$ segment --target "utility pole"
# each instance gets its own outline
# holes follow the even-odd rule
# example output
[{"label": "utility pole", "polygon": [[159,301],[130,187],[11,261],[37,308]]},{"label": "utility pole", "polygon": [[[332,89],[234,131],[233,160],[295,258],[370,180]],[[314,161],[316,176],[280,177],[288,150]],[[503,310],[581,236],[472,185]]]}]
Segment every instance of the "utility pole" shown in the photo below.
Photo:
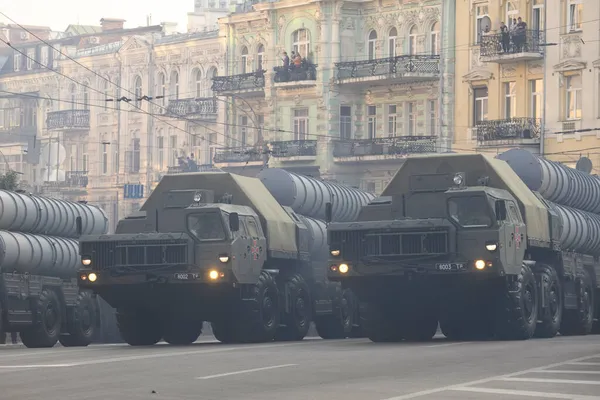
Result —
[{"label": "utility pole", "polygon": [[455,83],[455,46],[456,0],[442,0],[441,21],[440,66],[440,72],[438,106],[439,114],[438,119],[440,127],[439,137],[441,142],[439,146],[440,152],[446,152],[451,151],[453,138],[454,126],[454,100],[453,102]]}]

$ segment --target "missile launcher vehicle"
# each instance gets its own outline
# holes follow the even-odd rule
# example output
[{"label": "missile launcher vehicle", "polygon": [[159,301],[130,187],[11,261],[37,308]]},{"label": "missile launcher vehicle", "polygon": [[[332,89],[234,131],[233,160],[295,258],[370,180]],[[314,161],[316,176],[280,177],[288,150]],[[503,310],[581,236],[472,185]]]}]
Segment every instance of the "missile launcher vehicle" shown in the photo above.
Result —
[{"label": "missile launcher vehicle", "polygon": [[86,346],[102,333],[100,306],[91,291],[78,289],[77,279],[80,262],[77,238],[82,234],[102,234],[108,231],[108,219],[100,208],[90,205],[8,191],[0,189],[0,332],[19,332],[24,345],[28,347],[52,347],[59,341],[64,346]]},{"label": "missile launcher vehicle", "polygon": [[328,225],[330,260],[329,278],[352,290],[366,306],[361,312],[363,328],[371,341],[429,340],[435,335],[438,324],[448,339],[465,340],[495,337],[499,339],[514,340],[560,335],[581,335],[599,332],[600,291],[600,178],[533,155],[525,150],[513,149],[494,158],[479,154],[451,154],[411,157],[406,160],[379,198],[363,208],[354,222],[335,222]]},{"label": "missile launcher vehicle", "polygon": [[[163,339],[170,344],[189,344],[197,339],[205,322],[210,322],[215,336],[220,342],[233,343],[304,339],[313,320],[320,336],[326,338],[343,338],[352,335],[353,319],[357,305],[349,292],[342,292],[341,285],[327,281],[328,253],[325,222],[311,216],[298,214],[291,207],[282,206],[259,179],[222,172],[200,172],[164,176],[139,212],[119,222],[114,235],[88,235],[80,240],[80,254],[84,267],[80,271],[79,287],[92,290],[117,310],[117,322],[123,339],[131,345],[152,345]],[[330,197],[330,192],[306,192],[306,202]],[[356,206],[357,210],[374,196],[360,194],[362,203]]]}]

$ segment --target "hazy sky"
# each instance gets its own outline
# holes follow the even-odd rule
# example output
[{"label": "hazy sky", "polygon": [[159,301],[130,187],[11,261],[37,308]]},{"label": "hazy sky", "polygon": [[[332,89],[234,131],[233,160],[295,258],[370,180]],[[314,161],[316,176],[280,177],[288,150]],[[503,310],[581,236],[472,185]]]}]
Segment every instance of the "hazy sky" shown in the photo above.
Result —
[{"label": "hazy sky", "polygon": [[[134,27],[146,25],[146,18],[147,14],[152,14],[152,24],[158,24],[162,22],[178,22],[178,32],[185,32],[187,27],[187,13],[194,10],[194,0],[0,0],[0,10],[21,25],[33,25],[50,26],[53,30],[64,31],[69,24],[98,25],[102,17],[126,19],[125,27]],[[0,22],[11,23],[6,20],[0,15]]]}]

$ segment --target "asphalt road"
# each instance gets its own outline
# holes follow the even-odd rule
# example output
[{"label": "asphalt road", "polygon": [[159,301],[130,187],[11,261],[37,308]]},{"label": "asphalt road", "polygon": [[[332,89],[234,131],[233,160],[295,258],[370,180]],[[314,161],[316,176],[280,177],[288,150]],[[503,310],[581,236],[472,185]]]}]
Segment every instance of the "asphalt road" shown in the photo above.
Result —
[{"label": "asphalt road", "polygon": [[136,348],[125,345],[100,345],[84,348],[27,349],[17,346],[0,346],[0,400],[65,400],[190,399],[331,400],[478,399],[482,400],[545,399],[600,399],[600,335],[513,342],[450,342],[440,339],[427,343],[376,344],[364,339],[327,341],[318,339],[307,339],[301,342],[251,345],[223,345],[207,341],[182,348],[161,344],[152,347]]}]

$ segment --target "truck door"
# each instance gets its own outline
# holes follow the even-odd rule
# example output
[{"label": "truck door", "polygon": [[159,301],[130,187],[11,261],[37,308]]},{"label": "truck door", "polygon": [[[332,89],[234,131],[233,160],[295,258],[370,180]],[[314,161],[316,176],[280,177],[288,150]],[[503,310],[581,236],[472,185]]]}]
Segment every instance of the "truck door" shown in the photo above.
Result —
[{"label": "truck door", "polygon": [[250,240],[247,248],[248,256],[248,260],[251,266],[252,274],[259,275],[264,263],[266,259],[266,239],[259,224],[253,216],[248,216],[245,221],[247,226],[249,238]]},{"label": "truck door", "polygon": [[513,271],[514,267],[514,238],[514,225],[511,221],[508,211],[506,203],[504,200],[496,200],[495,207],[496,215],[499,227],[499,236],[500,245],[498,250],[500,253],[500,259],[504,267],[505,271]]},{"label": "truck door", "polygon": [[513,226],[513,230],[510,236],[513,242],[514,249],[512,262],[515,267],[519,267],[522,263],[525,254],[526,242],[526,226],[522,218],[519,210],[516,204],[512,201],[507,201],[508,209],[508,214]]}]

